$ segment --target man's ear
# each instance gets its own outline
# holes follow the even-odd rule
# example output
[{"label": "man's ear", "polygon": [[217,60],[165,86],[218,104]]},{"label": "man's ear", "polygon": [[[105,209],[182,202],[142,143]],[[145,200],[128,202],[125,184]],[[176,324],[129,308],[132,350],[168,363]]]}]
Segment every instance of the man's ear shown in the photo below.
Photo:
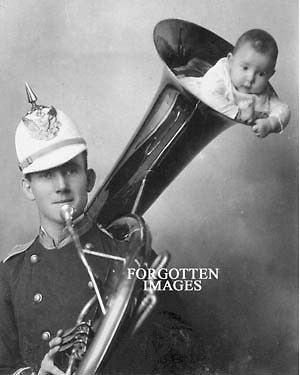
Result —
[{"label": "man's ear", "polygon": [[29,200],[34,201],[35,199],[35,197],[33,193],[31,188],[31,184],[29,180],[25,177],[23,177],[22,180],[22,187],[25,195]]},{"label": "man's ear", "polygon": [[92,169],[88,169],[87,172],[87,192],[91,192],[91,191],[93,188],[95,184],[96,178],[96,174],[94,170]]}]

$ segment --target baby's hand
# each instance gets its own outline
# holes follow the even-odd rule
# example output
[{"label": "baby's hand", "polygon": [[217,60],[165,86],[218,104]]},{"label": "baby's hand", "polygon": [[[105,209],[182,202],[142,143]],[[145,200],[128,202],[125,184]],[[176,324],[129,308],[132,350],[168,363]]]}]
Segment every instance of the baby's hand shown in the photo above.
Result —
[{"label": "baby's hand", "polygon": [[274,131],[273,128],[272,123],[269,118],[262,118],[256,120],[254,125],[252,128],[253,132],[255,133],[257,137],[263,138],[267,136],[270,133]]},{"label": "baby's hand", "polygon": [[254,123],[255,118],[254,101],[254,100],[251,102],[247,101],[239,103],[239,109],[238,120],[250,125]]},{"label": "baby's hand", "polygon": [[268,113],[264,112],[255,111],[255,120],[258,119],[267,118],[269,117]]},{"label": "baby's hand", "polygon": [[281,133],[283,129],[283,127],[280,121],[277,117],[273,116],[269,116],[268,118],[264,118],[256,119],[255,122],[254,127],[253,125],[252,129],[257,136],[262,138],[265,137],[270,133]]}]

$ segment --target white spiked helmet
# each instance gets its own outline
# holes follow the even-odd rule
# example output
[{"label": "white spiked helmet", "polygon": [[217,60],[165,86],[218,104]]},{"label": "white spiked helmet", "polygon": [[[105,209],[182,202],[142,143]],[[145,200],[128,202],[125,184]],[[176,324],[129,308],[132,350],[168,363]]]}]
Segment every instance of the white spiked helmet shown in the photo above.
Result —
[{"label": "white spiked helmet", "polygon": [[60,110],[56,110],[53,106],[49,107],[36,104],[37,97],[26,82],[26,89],[29,103],[32,103],[32,108],[22,119],[17,128],[15,136],[15,145],[20,168],[24,175],[29,173],[42,171],[64,164],[88,148],[86,143],[80,134],[76,126],[70,118]]}]

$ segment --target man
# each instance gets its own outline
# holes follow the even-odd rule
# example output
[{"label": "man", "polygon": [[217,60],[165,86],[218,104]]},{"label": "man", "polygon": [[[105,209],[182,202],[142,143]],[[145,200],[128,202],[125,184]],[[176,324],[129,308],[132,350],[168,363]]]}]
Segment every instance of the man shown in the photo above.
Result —
[{"label": "man", "polygon": [[[14,252],[0,264],[0,374],[25,375],[30,374],[47,375],[63,375],[65,361],[58,352],[62,341],[62,331],[74,326],[78,315],[84,305],[94,294],[88,275],[78,256],[61,215],[61,207],[66,204],[73,207],[77,231],[82,244],[91,243],[96,245],[98,251],[109,253],[114,245],[114,240],[104,231],[83,216],[88,196],[95,183],[95,172],[87,167],[87,146],[73,122],[63,112],[51,107],[36,105],[36,96],[27,85],[27,92],[32,108],[23,118],[16,131],[16,149],[20,168],[23,174],[22,185],[26,197],[35,202],[39,213],[40,227],[38,236],[30,243],[17,247]],[[181,371],[190,360],[191,338],[189,329],[174,311],[173,300],[169,304],[167,295],[162,298],[161,304],[134,338],[121,337],[118,346],[104,367],[103,372],[115,374],[149,374],[153,371]],[[109,261],[101,258],[89,260],[96,271],[98,279],[104,283],[109,267]]]}]

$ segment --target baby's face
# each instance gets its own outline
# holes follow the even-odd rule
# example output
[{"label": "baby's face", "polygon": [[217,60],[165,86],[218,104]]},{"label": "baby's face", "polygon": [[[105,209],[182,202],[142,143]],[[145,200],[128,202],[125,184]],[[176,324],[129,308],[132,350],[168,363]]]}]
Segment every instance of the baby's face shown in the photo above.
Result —
[{"label": "baby's face", "polygon": [[239,92],[251,94],[260,94],[265,90],[269,80],[274,72],[274,62],[269,53],[263,54],[258,52],[252,47],[251,43],[247,42],[238,49],[234,55],[230,54],[228,55],[229,63],[229,69],[232,83]]}]

